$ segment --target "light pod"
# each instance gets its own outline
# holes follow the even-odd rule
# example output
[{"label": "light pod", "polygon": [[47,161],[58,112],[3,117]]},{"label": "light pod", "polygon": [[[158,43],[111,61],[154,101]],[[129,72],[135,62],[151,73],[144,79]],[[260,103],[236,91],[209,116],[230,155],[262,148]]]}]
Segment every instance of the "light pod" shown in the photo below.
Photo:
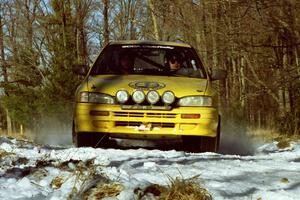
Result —
[{"label": "light pod", "polygon": [[137,90],[133,92],[132,97],[133,101],[138,104],[142,103],[145,99],[145,95],[143,91],[141,90]]},{"label": "light pod", "polygon": [[173,92],[171,91],[165,91],[162,96],[162,99],[164,103],[168,105],[172,104],[175,100],[175,96]]},{"label": "light pod", "polygon": [[151,104],[155,104],[159,101],[160,97],[157,91],[153,90],[151,90],[147,93],[147,97],[146,97],[148,102]]},{"label": "light pod", "polygon": [[129,97],[129,93],[125,90],[119,90],[116,94],[116,98],[118,102],[122,104],[128,101]]}]

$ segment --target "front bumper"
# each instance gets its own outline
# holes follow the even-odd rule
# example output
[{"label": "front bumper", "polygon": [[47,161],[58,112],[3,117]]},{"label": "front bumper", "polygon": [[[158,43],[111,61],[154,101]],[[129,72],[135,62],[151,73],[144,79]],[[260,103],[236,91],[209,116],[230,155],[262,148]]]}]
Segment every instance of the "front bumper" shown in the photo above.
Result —
[{"label": "front bumper", "polygon": [[[105,105],[86,103],[77,103],[75,107],[74,118],[75,132],[96,132],[107,133],[112,137],[135,138],[145,137],[150,138],[163,137],[170,138],[178,136],[188,136],[186,135],[216,137],[217,133],[218,119],[218,113],[216,108],[210,107],[182,107],[173,109],[169,111],[163,110],[122,110],[120,105]],[[200,118],[194,119],[182,119],[180,114],[200,114]],[[108,116],[96,115],[100,111],[107,111]]]}]

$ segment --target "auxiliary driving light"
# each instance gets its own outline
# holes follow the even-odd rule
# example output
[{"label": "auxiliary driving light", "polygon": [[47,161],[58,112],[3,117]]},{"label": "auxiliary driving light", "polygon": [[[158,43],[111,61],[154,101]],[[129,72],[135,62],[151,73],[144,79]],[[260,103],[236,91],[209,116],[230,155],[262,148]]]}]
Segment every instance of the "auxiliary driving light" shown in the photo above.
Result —
[{"label": "auxiliary driving light", "polygon": [[160,97],[157,91],[152,90],[147,93],[147,97],[146,97],[148,102],[151,104],[154,104],[158,102]]},{"label": "auxiliary driving light", "polygon": [[145,95],[143,91],[141,90],[137,90],[133,92],[132,97],[134,102],[139,104],[143,102],[145,99]]},{"label": "auxiliary driving light", "polygon": [[171,91],[165,91],[162,96],[162,99],[165,104],[172,104],[175,100],[175,96],[173,92]]},{"label": "auxiliary driving light", "polygon": [[129,97],[129,93],[125,90],[119,90],[116,94],[116,98],[118,102],[122,104],[128,101]]}]

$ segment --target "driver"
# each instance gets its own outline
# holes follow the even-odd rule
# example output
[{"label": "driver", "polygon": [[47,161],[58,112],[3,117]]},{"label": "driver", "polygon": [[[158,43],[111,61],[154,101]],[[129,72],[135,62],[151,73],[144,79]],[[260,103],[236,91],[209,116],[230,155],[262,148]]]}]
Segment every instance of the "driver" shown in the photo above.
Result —
[{"label": "driver", "polygon": [[173,75],[178,76],[182,76],[197,77],[201,77],[201,72],[198,70],[188,67],[188,68],[183,66],[184,61],[184,57],[182,55],[179,51],[172,50],[168,52],[167,52],[166,56],[167,64],[168,69],[169,67],[169,72]]},{"label": "driver", "polygon": [[131,54],[130,52],[121,52],[119,55],[119,64],[118,71],[122,74],[130,74],[133,70],[134,58]]},{"label": "driver", "polygon": [[183,62],[182,56],[177,52],[173,51],[171,52],[170,52],[166,55],[167,61],[168,66],[170,70],[170,72],[174,72],[173,73],[178,71],[182,66],[182,62]]}]

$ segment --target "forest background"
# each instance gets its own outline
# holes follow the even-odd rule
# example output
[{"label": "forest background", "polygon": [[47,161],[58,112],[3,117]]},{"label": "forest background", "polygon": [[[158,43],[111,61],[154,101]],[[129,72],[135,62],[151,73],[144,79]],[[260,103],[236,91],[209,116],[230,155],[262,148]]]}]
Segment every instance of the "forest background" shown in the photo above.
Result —
[{"label": "forest background", "polygon": [[45,124],[49,123],[50,118],[66,124],[72,124],[72,107],[74,100],[74,91],[83,78],[72,73],[72,65],[77,64],[91,64],[103,46],[112,40],[152,40],[181,41],[190,44],[196,48],[208,70],[219,68],[227,70],[227,79],[218,82],[219,87],[220,105],[224,121],[234,121],[244,127],[270,129],[289,135],[300,135],[300,34],[300,1],[296,0],[111,0],[0,0],[0,127],[2,131],[18,132],[23,129],[37,132]]}]

